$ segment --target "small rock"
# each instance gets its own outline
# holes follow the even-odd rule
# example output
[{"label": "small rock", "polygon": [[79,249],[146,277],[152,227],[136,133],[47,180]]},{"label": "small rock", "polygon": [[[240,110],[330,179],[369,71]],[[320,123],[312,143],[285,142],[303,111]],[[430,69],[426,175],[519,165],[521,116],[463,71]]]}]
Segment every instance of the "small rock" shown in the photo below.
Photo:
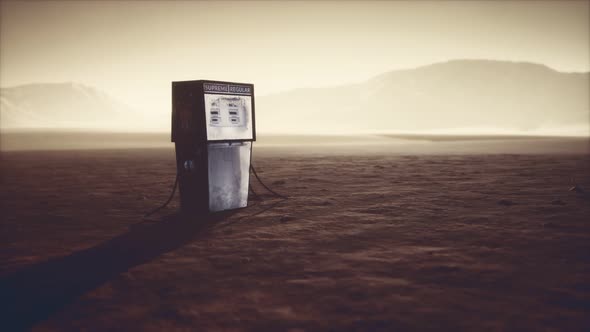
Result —
[{"label": "small rock", "polygon": [[255,195],[249,195],[249,200],[257,201],[261,201],[263,199],[259,196],[261,195],[259,194]]},{"label": "small rock", "polygon": [[502,199],[497,202],[499,205],[508,206],[514,205],[514,202],[510,200],[506,199]]},{"label": "small rock", "polygon": [[295,220],[295,218],[291,216],[285,215],[287,216],[282,216],[280,219],[281,222],[286,222],[290,221]]},{"label": "small rock", "polygon": [[569,191],[573,191],[579,194],[584,194],[585,192],[585,191],[582,187],[577,184],[574,185],[574,186],[569,189]]}]

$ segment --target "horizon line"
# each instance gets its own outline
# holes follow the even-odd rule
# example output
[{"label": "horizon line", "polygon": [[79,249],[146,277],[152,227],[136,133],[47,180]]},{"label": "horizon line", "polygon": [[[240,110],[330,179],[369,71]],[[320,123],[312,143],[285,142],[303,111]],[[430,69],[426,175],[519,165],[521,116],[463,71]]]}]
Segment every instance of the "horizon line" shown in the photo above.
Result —
[{"label": "horizon line", "polygon": [[[339,87],[344,85],[365,83],[371,80],[393,72],[408,71],[416,70],[436,65],[447,64],[453,62],[466,62],[470,61],[493,62],[506,63],[515,65],[522,64],[534,65],[547,68],[548,69],[555,72],[565,74],[590,74],[590,69],[583,71],[567,71],[558,69],[546,64],[537,62],[520,60],[510,60],[483,58],[457,58],[441,61],[428,63],[412,67],[391,69],[379,74],[375,74],[363,80],[357,80],[339,84],[327,85],[312,87],[298,87],[282,90],[260,95],[260,97],[273,95],[295,90],[306,89],[317,89]],[[60,81],[54,82],[42,81],[36,81],[34,82],[23,83],[7,86],[0,86],[0,89],[10,89],[33,85],[65,85],[69,84],[74,85],[79,85],[90,88],[94,88],[102,90],[102,88],[79,81]]]}]

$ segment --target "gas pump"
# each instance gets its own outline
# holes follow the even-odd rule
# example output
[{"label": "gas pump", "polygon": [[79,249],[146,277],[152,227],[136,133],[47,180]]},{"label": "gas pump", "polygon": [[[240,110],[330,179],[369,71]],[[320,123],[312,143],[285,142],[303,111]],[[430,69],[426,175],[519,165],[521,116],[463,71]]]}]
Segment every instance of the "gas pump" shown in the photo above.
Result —
[{"label": "gas pump", "polygon": [[175,143],[177,173],[182,211],[201,214],[245,207],[248,202],[249,174],[252,150],[252,142],[256,141],[255,128],[254,86],[249,84],[202,80],[172,82],[172,120],[171,141]]}]

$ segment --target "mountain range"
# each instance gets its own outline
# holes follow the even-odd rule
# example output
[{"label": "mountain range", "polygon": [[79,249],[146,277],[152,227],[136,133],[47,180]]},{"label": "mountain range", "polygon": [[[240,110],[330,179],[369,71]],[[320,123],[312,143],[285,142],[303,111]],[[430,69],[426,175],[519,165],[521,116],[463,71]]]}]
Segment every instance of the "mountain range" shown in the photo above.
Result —
[{"label": "mountain range", "polygon": [[[485,60],[455,60],[411,69],[391,71],[363,82],[325,88],[303,88],[256,98],[256,119],[258,132],[283,133],[420,132],[454,130],[463,128],[507,130],[526,133],[549,128],[561,128],[588,135],[590,114],[590,74],[560,72],[539,64]],[[0,89],[0,128],[57,128],[138,129],[150,127],[167,131],[171,124],[159,122],[118,101],[95,88],[73,83],[56,84],[33,84]],[[169,119],[168,114],[161,115],[159,119]]]},{"label": "mountain range", "polygon": [[128,129],[129,127],[142,128],[149,123],[147,118],[131,107],[119,101],[96,88],[76,83],[39,83],[0,89],[0,129],[38,128],[69,129],[75,128],[90,129]]},{"label": "mountain range", "polygon": [[590,117],[590,73],[562,73],[539,64],[478,60],[457,60],[412,69],[388,72],[361,83],[321,89],[300,89],[264,97],[257,99],[257,124],[260,128],[294,132],[299,128],[316,133],[335,128],[345,131],[388,132],[406,132],[439,131],[464,128],[501,129],[517,132],[524,132],[547,128],[587,128]]}]

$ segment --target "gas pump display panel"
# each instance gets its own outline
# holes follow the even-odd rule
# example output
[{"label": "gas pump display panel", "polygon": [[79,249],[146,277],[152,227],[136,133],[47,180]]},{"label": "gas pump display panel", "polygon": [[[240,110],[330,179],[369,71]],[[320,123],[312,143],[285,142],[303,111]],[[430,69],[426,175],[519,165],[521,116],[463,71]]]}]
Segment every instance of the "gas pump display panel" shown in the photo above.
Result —
[{"label": "gas pump display panel", "polygon": [[252,106],[253,102],[252,98],[253,92],[252,87],[247,85],[216,82],[204,82],[203,86],[206,128],[208,141],[233,140],[251,140],[254,138],[253,129],[253,114]]},{"label": "gas pump display panel", "polygon": [[217,94],[206,94],[204,95],[205,109],[205,114],[207,126],[207,141],[226,140],[249,140],[253,139],[252,121],[252,96]]}]

